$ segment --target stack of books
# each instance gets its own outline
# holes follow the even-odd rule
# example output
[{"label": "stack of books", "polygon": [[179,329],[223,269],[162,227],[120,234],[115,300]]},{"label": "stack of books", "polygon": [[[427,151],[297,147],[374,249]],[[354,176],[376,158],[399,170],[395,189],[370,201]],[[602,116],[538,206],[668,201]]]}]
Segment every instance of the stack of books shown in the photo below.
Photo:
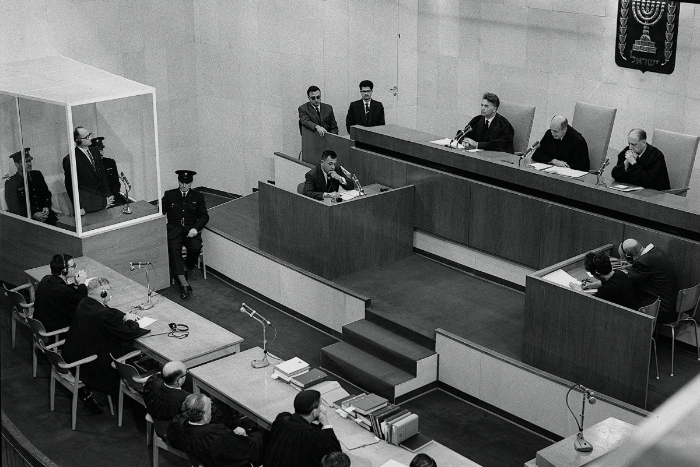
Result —
[{"label": "stack of books", "polygon": [[316,368],[292,377],[290,381],[290,385],[294,388],[300,391],[306,389],[323,382],[327,379],[328,375],[324,372]]},{"label": "stack of books", "polygon": [[290,384],[291,379],[309,371],[309,364],[297,357],[291,359],[276,365],[273,372],[273,377],[275,376]]}]

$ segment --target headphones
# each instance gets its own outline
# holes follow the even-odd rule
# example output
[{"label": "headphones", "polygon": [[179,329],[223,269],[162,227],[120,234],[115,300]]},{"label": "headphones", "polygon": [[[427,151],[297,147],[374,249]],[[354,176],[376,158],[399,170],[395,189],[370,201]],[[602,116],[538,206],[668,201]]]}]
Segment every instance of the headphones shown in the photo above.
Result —
[{"label": "headphones", "polygon": [[182,324],[177,324],[173,322],[168,324],[168,325],[171,330],[167,336],[176,338],[181,339],[188,337],[189,333],[189,326]]},{"label": "headphones", "polygon": [[104,299],[105,298],[107,298],[108,294],[108,293],[103,287],[101,294],[100,292],[100,297]]}]

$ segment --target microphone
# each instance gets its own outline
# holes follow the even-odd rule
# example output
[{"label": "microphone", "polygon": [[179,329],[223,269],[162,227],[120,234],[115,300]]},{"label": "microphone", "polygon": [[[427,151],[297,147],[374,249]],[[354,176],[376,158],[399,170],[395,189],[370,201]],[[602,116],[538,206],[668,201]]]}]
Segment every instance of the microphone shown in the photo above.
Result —
[{"label": "microphone", "polygon": [[539,148],[540,144],[540,141],[536,141],[526,152],[524,156],[526,158],[530,156],[535,150]]},{"label": "microphone", "polygon": [[582,385],[578,385],[580,389],[584,392],[586,398],[591,405],[595,404],[598,401],[595,397],[595,393],[591,390],[587,388]]},{"label": "microphone", "polygon": [[468,124],[467,124],[462,131],[462,135],[460,137],[457,141],[457,144],[460,144],[462,141],[471,130],[472,132],[472,127]]},{"label": "microphone", "polygon": [[256,316],[265,323],[269,326],[271,326],[271,322],[266,319],[263,317],[253,309],[244,303],[243,302],[239,310],[241,312],[248,314],[248,316],[252,318]]},{"label": "microphone", "polygon": [[456,140],[460,140],[459,139],[463,134],[463,130],[458,130],[454,138],[451,139],[447,146],[448,147],[452,147],[452,143]]},{"label": "microphone", "polygon": [[129,191],[130,191],[132,187],[131,186],[123,171],[122,171],[120,175],[120,178],[123,183],[124,181],[124,183]]},{"label": "microphone", "polygon": [[352,177],[351,173],[344,168],[345,167],[340,166],[341,171],[343,172],[344,176],[348,178],[352,178]]},{"label": "microphone", "polygon": [[130,271],[134,271],[137,267],[140,269],[142,267],[153,264],[150,262],[131,262],[129,263],[130,269]]}]

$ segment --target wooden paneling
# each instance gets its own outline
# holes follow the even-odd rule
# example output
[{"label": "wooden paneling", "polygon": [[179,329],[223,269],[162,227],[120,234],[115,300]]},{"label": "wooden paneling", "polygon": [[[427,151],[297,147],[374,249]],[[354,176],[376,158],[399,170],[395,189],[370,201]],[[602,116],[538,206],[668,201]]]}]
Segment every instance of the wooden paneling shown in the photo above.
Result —
[{"label": "wooden paneling", "polygon": [[410,256],[413,250],[413,210],[414,188],[409,186],[331,206],[330,214],[331,238],[334,262],[331,266],[331,279]]},{"label": "wooden paneling", "polygon": [[640,407],[645,407],[653,325],[651,317],[585,294],[554,284],[535,276],[527,276],[526,305],[524,323],[524,339],[523,362],[571,381],[582,384],[596,391]]},{"label": "wooden paneling", "polygon": [[[348,157],[340,162],[349,170],[355,172],[361,184],[365,185],[377,183],[394,188],[405,186],[410,183],[407,182],[407,170],[408,164],[389,157],[378,155],[365,150],[351,148]],[[348,159],[347,166],[345,161]]]},{"label": "wooden paneling", "polygon": [[[645,245],[651,243],[660,248],[668,254],[674,267],[678,281],[678,285],[681,289],[691,287],[700,283],[700,242],[697,242],[661,232],[629,224],[625,224],[624,229],[624,236],[617,237],[626,239],[631,238],[635,239]],[[616,250],[619,245],[615,245]]]},{"label": "wooden paneling", "polygon": [[544,212],[540,242],[540,256],[539,267],[543,267],[557,263],[578,254],[587,252],[612,240],[621,238],[623,233],[623,223],[615,220],[576,209],[554,204],[546,204]]},{"label": "wooden paneling", "polygon": [[495,255],[532,267],[538,267],[539,261],[540,227],[543,219],[544,203],[538,199],[501,189],[478,183],[473,183],[471,187],[471,207],[469,225],[469,242],[470,246]]},{"label": "wooden paneling", "polygon": [[438,236],[464,244],[469,246],[469,223],[471,207],[471,182],[463,178],[443,173],[436,170],[419,167],[411,164],[407,164],[407,183],[415,185],[415,200],[414,227]]},{"label": "wooden paneling", "polygon": [[34,222],[0,214],[0,246],[2,253],[0,264],[0,279],[14,285],[18,285],[28,282],[24,270],[48,264],[54,255],[62,253],[77,257],[83,255],[81,240],[77,237],[73,236],[66,232],[51,229]]},{"label": "wooden paneling", "polygon": [[83,239],[83,255],[88,256],[119,273],[132,279],[142,285],[146,285],[145,271],[129,271],[129,261],[148,261],[152,263],[155,270],[155,275],[149,269],[149,278],[151,287],[157,290],[168,287],[170,278],[167,245],[166,217],[165,216],[102,233]]},{"label": "wooden paneling", "polygon": [[352,140],[347,137],[342,137],[334,134],[328,133],[322,138],[315,132],[302,127],[302,160],[315,166],[319,163],[323,151],[329,149],[335,151],[342,160],[343,155],[347,154],[352,144]]}]

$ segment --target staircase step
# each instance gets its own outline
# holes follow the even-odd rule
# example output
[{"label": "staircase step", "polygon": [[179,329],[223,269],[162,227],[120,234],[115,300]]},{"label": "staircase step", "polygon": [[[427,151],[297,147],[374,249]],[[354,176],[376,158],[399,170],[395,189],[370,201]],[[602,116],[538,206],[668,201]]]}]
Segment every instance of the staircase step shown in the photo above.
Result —
[{"label": "staircase step", "polygon": [[417,375],[417,362],[435,354],[435,352],[376,324],[367,320],[358,320],[343,327],[343,341],[395,366],[415,376]]},{"label": "staircase step", "polygon": [[366,391],[372,392],[382,396],[393,402],[396,396],[395,387],[415,378],[411,374],[345,342],[339,342],[321,349],[321,367],[351,382]]},{"label": "staircase step", "polygon": [[435,334],[434,330],[427,331],[418,329],[407,323],[400,324],[382,315],[381,311],[368,307],[365,309],[365,316],[366,320],[370,321],[388,330],[422,346],[430,350],[435,350]]}]

